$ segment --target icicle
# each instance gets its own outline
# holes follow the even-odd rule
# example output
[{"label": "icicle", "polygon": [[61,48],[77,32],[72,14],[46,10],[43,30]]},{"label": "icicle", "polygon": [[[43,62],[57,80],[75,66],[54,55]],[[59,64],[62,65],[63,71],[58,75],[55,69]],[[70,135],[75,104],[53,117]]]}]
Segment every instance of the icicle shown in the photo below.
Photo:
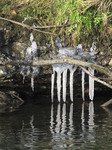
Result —
[{"label": "icicle", "polygon": [[66,90],[67,78],[67,70],[68,69],[64,70],[63,75],[63,101],[66,102]]},{"label": "icicle", "polygon": [[[25,77],[30,75],[31,77],[31,87],[33,92],[34,90],[34,79],[39,73],[39,67],[26,66],[22,66],[20,74],[21,73],[23,76],[23,82],[24,84]],[[36,42],[35,43],[33,35],[31,32],[30,37],[31,46],[26,49],[25,56],[25,62],[29,62],[30,60],[30,62],[35,60],[37,56],[37,47],[38,49]]]},{"label": "icicle", "polygon": [[33,42],[34,38],[33,34],[31,32],[30,37],[31,44]]},{"label": "icicle", "polygon": [[35,41],[33,41],[31,45],[32,52],[32,56],[33,60],[36,58],[37,54],[37,45]]},{"label": "icicle", "polygon": [[[92,101],[94,97],[94,80],[89,74],[89,97]],[[90,74],[93,75],[94,75],[94,69],[88,68]]]},{"label": "icicle", "polygon": [[61,72],[59,72],[61,71],[57,72],[57,89],[58,101],[60,102],[61,97],[60,93],[61,95]]},{"label": "icicle", "polygon": [[33,92],[34,90],[34,77],[31,77],[31,86]]},{"label": "icicle", "polygon": [[75,72],[71,71],[70,72],[70,98],[73,103],[73,73]]},{"label": "icicle", "polygon": [[75,66],[72,70],[70,67],[70,98],[73,103],[73,77],[75,70],[76,72],[77,66]]},{"label": "icicle", "polygon": [[84,95],[85,87],[84,89],[85,77],[85,73],[82,69],[82,99],[85,100]]},{"label": "icicle", "polygon": [[24,83],[26,74],[25,76],[25,66],[22,66],[21,69],[20,73],[23,77],[23,85]]},{"label": "icicle", "polygon": [[54,85],[55,75],[55,71],[53,71],[53,73],[51,77],[51,99],[53,103],[54,95]]}]

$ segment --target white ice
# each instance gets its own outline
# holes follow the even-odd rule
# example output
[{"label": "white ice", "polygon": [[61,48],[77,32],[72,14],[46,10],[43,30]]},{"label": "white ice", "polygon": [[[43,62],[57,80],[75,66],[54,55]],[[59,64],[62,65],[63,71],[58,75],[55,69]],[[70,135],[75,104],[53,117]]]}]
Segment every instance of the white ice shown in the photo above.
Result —
[{"label": "white ice", "polygon": [[26,49],[25,59],[26,61],[30,61],[35,59],[37,55],[37,45],[35,41],[34,40],[33,34],[30,34],[30,36],[31,46]]},{"label": "white ice", "polygon": [[66,102],[66,91],[67,79],[67,69],[65,69],[63,73],[63,101]]},{"label": "white ice", "polygon": [[73,103],[73,80],[74,72],[76,71],[77,67],[78,66],[74,66],[74,67],[69,69],[70,71],[70,98]]},{"label": "white ice", "polygon": [[53,69],[53,73],[51,77],[51,83],[52,81],[51,86],[51,98],[53,103],[54,92],[54,88],[55,76],[55,71],[57,75],[57,82],[56,80],[57,84],[57,94],[58,100],[60,103],[61,97],[61,89],[62,85],[61,84],[61,79],[63,82],[63,101],[66,102],[66,97],[67,81],[67,70],[70,70],[70,97],[72,102],[73,100],[73,76],[75,71],[77,67],[75,66],[74,68],[73,65],[65,64],[61,64],[63,65],[52,65]]},{"label": "white ice", "polygon": [[58,100],[60,103],[61,97],[61,72],[57,72],[57,90]]},{"label": "white ice", "polygon": [[34,90],[34,77],[31,77],[31,86],[33,92]]},{"label": "white ice", "polygon": [[[94,96],[94,80],[89,74],[89,96],[90,100],[93,100]],[[90,68],[88,68],[89,73],[94,76],[94,69]]]},{"label": "white ice", "polygon": [[[33,92],[34,90],[34,79],[39,73],[39,67],[24,66],[22,66],[20,74],[21,73],[23,76],[23,82],[24,84],[25,77],[30,75],[31,77],[31,87]],[[35,41],[34,42],[34,37],[32,33],[31,32],[30,37],[31,46],[26,49],[25,57],[25,61],[27,62],[30,61],[34,61],[36,59],[37,53],[37,45]]]},{"label": "white ice", "polygon": [[73,57],[73,54],[74,56],[77,52],[76,49],[72,48],[60,48],[59,50],[59,54],[61,54],[67,56],[65,55]]},{"label": "white ice", "polygon": [[[52,82],[51,87],[51,97],[53,101],[54,93],[54,85],[55,77],[54,72],[56,72],[57,78],[57,94],[58,100],[60,103],[61,97],[61,87],[62,87],[61,83],[64,83],[63,84],[63,92],[62,90],[63,101],[66,102],[66,98],[67,82],[67,70],[71,71],[70,72],[70,98],[73,103],[73,82],[74,72],[76,71],[77,67],[78,66],[67,64],[55,64],[57,65],[52,65],[53,69],[53,73],[51,78]],[[64,56],[69,56],[73,58],[79,59],[83,58],[82,57],[86,59],[90,59],[89,61],[95,62],[94,61],[95,48],[96,49],[95,43],[93,43],[89,53],[84,52],[84,51],[81,44],[80,44],[75,48],[60,48],[59,50],[59,54],[55,56],[58,58],[63,59],[66,57]],[[90,75],[89,78],[89,97],[92,101],[94,97],[94,80]],[[82,98],[84,101],[85,97],[84,93],[85,89],[84,85],[85,83],[85,72],[82,71]],[[94,69],[88,68],[90,74],[94,75]],[[61,81],[62,79],[62,82]]]},{"label": "white ice", "polygon": [[[65,69],[61,66],[63,65],[59,65],[55,64],[57,65],[53,65],[53,75],[56,71],[57,75],[57,82],[56,80],[57,84],[57,96],[59,103],[61,99],[61,75],[64,70]],[[51,81],[54,82],[54,80]],[[54,83],[50,84],[53,85],[53,84]],[[53,95],[53,94],[54,93],[50,94]],[[52,86],[51,89],[52,90]],[[51,92],[52,92],[53,91],[51,91]],[[52,99],[53,99],[53,98],[52,97]]]},{"label": "white ice", "polygon": [[51,99],[53,103],[54,95],[54,87],[55,77],[55,73],[54,71],[51,77]]},{"label": "white ice", "polygon": [[85,92],[84,93],[85,89],[85,85],[84,87],[85,81],[85,73],[82,69],[82,99],[85,100],[84,94]]},{"label": "white ice", "polygon": [[31,32],[30,37],[31,44],[33,42],[34,38],[33,34]]},{"label": "white ice", "polygon": [[33,60],[36,58],[37,54],[37,45],[35,41],[33,41],[31,45],[32,53]]},{"label": "white ice", "polygon": [[39,67],[32,67],[31,80],[31,87],[33,92],[34,90],[34,79],[37,75],[38,77],[39,71]]}]

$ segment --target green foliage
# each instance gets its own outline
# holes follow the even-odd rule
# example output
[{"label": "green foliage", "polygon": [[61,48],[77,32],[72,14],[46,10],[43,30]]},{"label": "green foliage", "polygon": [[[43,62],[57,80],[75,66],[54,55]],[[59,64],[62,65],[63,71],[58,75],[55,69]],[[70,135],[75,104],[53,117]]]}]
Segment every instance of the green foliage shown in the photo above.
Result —
[{"label": "green foliage", "polygon": [[[10,16],[11,14],[11,10],[14,9],[15,9],[18,16],[19,17],[24,19],[25,17],[30,18],[36,18],[39,25],[60,25],[65,24],[66,21],[68,21],[67,23],[72,25],[63,29],[65,30],[59,31],[58,29],[54,28],[53,27],[52,32],[62,32],[61,34],[65,33],[64,32],[69,35],[69,34],[73,34],[77,35],[77,39],[81,39],[79,37],[81,30],[84,29],[84,32],[88,32],[93,29],[95,28],[99,28],[103,21],[103,14],[107,13],[106,14],[108,18],[109,15],[112,15],[112,11],[111,9],[112,7],[111,0],[109,0],[108,4],[107,6],[107,2],[102,0],[97,0],[97,4],[92,0],[88,0],[84,1],[80,0],[41,0],[42,1],[37,0],[33,0],[30,2],[26,3],[26,0],[21,1],[19,0],[6,0],[8,1],[3,2],[5,1],[0,2],[0,12],[1,14],[5,14],[6,16]],[[112,18],[110,17],[109,19],[111,20]]]},{"label": "green foliage", "polygon": [[95,27],[99,25],[102,21],[103,17],[102,15],[99,16],[98,14],[94,19],[94,23]]}]

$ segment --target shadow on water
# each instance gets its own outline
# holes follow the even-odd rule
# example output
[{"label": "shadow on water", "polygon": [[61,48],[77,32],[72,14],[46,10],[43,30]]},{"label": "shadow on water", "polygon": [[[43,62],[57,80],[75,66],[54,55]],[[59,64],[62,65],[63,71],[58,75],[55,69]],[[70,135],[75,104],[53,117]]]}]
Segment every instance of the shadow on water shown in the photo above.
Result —
[{"label": "shadow on water", "polygon": [[79,98],[72,103],[64,104],[66,103],[60,104],[61,103],[55,104],[35,104],[37,105],[31,104],[27,104],[20,107],[18,111],[6,114],[0,114],[0,149],[7,150],[21,150],[25,149],[30,150],[38,150],[43,149],[50,150],[48,149],[59,150],[66,149],[71,150],[78,149],[82,150],[89,149],[103,149],[101,150],[111,149],[112,143],[112,136],[111,132],[112,128],[112,113],[111,109],[103,109],[99,106],[97,102],[87,101],[83,102]]}]

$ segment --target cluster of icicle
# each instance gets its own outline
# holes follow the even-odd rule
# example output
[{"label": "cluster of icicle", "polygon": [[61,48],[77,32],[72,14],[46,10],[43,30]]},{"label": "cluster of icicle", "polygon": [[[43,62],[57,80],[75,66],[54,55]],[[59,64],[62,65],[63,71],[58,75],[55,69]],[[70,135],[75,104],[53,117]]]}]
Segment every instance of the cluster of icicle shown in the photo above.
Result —
[{"label": "cluster of icicle", "polygon": [[[63,64],[54,64],[53,66],[52,64],[53,72],[53,73],[51,77],[51,98],[53,103],[54,95],[54,85],[56,76],[57,74],[57,82],[56,80],[57,86],[57,96],[59,103],[61,100],[61,87],[63,88],[62,91],[62,93],[63,101],[66,102],[66,98],[67,74],[68,69],[70,73],[70,79],[69,83],[70,87],[70,98],[73,103],[73,81],[74,73],[78,67],[77,65]],[[94,58],[95,60],[95,55],[94,55],[96,47],[94,41],[90,50],[90,52],[84,52],[84,51],[81,44],[78,45],[75,49],[71,48],[60,48],[59,50],[59,54],[54,57],[54,59],[56,58],[60,58],[60,59],[65,57],[66,56],[73,57],[71,58],[82,60],[88,61],[94,63],[95,63]],[[89,74],[89,96],[90,100],[93,100],[94,96],[94,80]],[[84,101],[84,91],[85,77],[85,73],[82,69],[82,97]],[[94,69],[90,68],[88,68],[89,73],[94,76]],[[62,82],[62,86],[61,84]]]},{"label": "cluster of icicle", "polygon": [[[34,67],[30,66],[24,66],[24,64],[21,68],[20,74],[24,75],[23,76],[23,84],[26,76],[31,76],[31,86],[33,92],[34,90],[34,79],[39,73],[39,67],[33,66]],[[25,62],[30,62],[35,60],[37,56],[37,45],[35,41],[34,40],[33,34],[31,32],[30,37],[31,46],[26,49],[25,56]]]}]

